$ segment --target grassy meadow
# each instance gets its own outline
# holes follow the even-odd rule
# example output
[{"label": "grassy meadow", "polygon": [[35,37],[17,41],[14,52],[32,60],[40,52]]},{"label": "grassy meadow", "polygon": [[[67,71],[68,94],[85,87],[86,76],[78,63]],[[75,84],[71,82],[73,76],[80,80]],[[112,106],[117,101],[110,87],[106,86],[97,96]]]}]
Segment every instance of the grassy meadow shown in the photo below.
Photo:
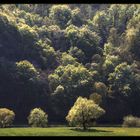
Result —
[{"label": "grassy meadow", "polygon": [[91,129],[87,131],[79,130],[74,128],[66,127],[50,127],[48,128],[1,128],[0,131],[0,136],[140,136],[140,128],[131,128],[113,127],[97,127],[91,128]]}]

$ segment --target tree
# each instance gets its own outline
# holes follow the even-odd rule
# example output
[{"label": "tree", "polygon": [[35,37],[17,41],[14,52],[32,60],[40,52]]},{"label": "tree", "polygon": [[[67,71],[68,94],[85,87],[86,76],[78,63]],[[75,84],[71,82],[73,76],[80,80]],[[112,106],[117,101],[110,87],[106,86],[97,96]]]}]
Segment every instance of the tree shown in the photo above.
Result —
[{"label": "tree", "polygon": [[56,67],[57,65],[56,53],[53,47],[52,47],[44,42],[45,41],[39,40],[34,46],[35,51],[34,54],[33,58],[38,62],[40,66],[43,70],[47,68],[52,68],[52,69]]},{"label": "tree", "polygon": [[77,60],[76,62],[77,59],[66,53],[63,53],[62,55],[61,62],[63,66],[67,66],[69,64],[74,65],[78,65]]},{"label": "tree", "polygon": [[78,126],[82,126],[84,131],[85,130],[86,130],[88,126],[91,121],[91,120],[95,119],[94,120],[98,118],[106,112],[96,104],[95,104],[93,100],[89,100],[85,98],[79,97],[78,98],[75,103],[73,107],[70,110],[67,116],[66,115],[66,120],[68,121],[70,125]]},{"label": "tree", "polygon": [[115,28],[111,28],[109,32],[109,36],[107,41],[114,45],[114,47],[118,47],[120,45],[120,41],[121,39],[118,33],[117,34],[117,29]]},{"label": "tree", "polygon": [[100,103],[101,105],[102,100],[102,96],[101,95],[97,93],[94,93],[90,95],[89,98],[89,99],[94,101],[95,103],[99,105]]},{"label": "tree", "polygon": [[16,63],[17,70],[18,76],[19,74],[20,79],[29,80],[32,78],[36,77],[38,74],[38,73],[33,64],[32,64],[28,61],[26,60],[24,60]]},{"label": "tree", "polygon": [[83,23],[84,25],[85,20],[84,22],[84,18],[80,9],[78,8],[74,8],[76,9],[72,10],[72,15],[71,24],[72,24],[79,27],[80,25],[81,27]]},{"label": "tree", "polygon": [[[43,108],[47,107],[52,122],[64,122],[64,119],[68,111],[79,96],[95,98],[95,103],[99,103],[102,97],[102,106],[106,111],[105,117],[98,121],[105,121],[120,123],[121,118],[128,113],[138,116],[140,116],[140,112],[139,108],[140,104],[140,48],[140,5],[136,4],[129,4],[125,5],[115,4],[86,4],[67,4],[63,5],[49,4],[17,4],[7,5],[1,4],[0,7],[0,106],[11,107],[16,113],[15,123],[26,123],[26,117],[31,109],[37,106]],[[127,63],[127,66],[123,64],[121,63]]]},{"label": "tree", "polygon": [[139,34],[140,36],[140,28],[136,28],[132,27],[133,28],[128,28],[130,29],[126,30],[126,43],[125,43],[128,48],[128,50],[130,50],[140,61],[140,56],[139,58],[140,54],[140,48],[139,50],[140,46],[139,44],[140,44]]},{"label": "tree", "polygon": [[104,83],[100,82],[95,82],[94,85],[94,89],[96,93],[98,93],[103,96],[106,96],[108,91],[107,87]]},{"label": "tree", "polygon": [[6,108],[0,108],[0,127],[2,127],[2,128],[10,126],[13,122],[15,117],[15,113],[13,111]]},{"label": "tree", "polygon": [[76,47],[71,47],[69,50],[69,54],[74,57],[78,59],[79,62],[84,62],[86,58],[84,52],[80,49],[79,49]]},{"label": "tree", "polygon": [[[112,23],[112,27],[113,25],[118,31],[120,33],[124,32],[128,23],[129,19],[131,19],[133,15],[136,10],[136,5],[129,5],[129,4],[127,5],[113,4],[109,6],[108,13],[110,14],[108,14]],[[119,20],[116,20],[117,19]]]},{"label": "tree", "polygon": [[87,5],[83,4],[80,4],[79,6],[82,12],[81,14],[82,14],[85,19],[89,19],[93,16],[94,12],[92,10],[92,5],[85,4]]},{"label": "tree", "polygon": [[123,119],[123,123],[122,126],[125,127],[140,127],[140,118],[132,115],[127,115],[129,116],[125,116]]},{"label": "tree", "polygon": [[55,5],[51,7],[50,11],[49,16],[55,23],[56,24],[60,26],[60,28],[64,29],[67,25],[68,22],[71,18],[71,8],[70,10],[69,6],[65,5]]},{"label": "tree", "polygon": [[21,22],[18,24],[17,23],[18,29],[19,31],[21,36],[21,40],[24,46],[27,46],[25,45],[28,41],[29,44],[33,44],[34,41],[37,41],[38,37],[38,33],[31,27],[28,25]]},{"label": "tree", "polygon": [[65,66],[60,65],[54,72],[55,73],[50,74],[48,78],[49,79],[50,87],[52,84],[52,87],[50,88],[54,89],[54,85],[56,85],[55,89],[58,85],[62,85],[65,89],[66,91],[72,93],[70,94],[74,93],[71,91],[81,88],[81,89],[88,88],[91,84],[93,80],[92,79],[92,72],[91,72],[88,70],[83,66],[79,64],[75,66],[76,65],[69,64]]},{"label": "tree", "polygon": [[102,45],[106,42],[108,35],[109,28],[111,24],[110,18],[108,16],[106,12],[102,10],[103,11],[97,11],[95,15],[93,17],[93,21],[92,19],[94,29],[98,32],[100,36],[102,41],[101,40],[101,45]]},{"label": "tree", "polygon": [[[104,60],[103,66],[102,69],[103,67],[104,76],[106,79],[107,80],[109,74],[114,71],[115,67],[121,62],[121,58],[117,55],[115,55],[107,54]],[[110,52],[110,50],[108,50],[112,48],[108,48],[106,46],[106,51],[105,49],[106,53]]]},{"label": "tree", "polygon": [[80,28],[77,27],[73,25],[71,25],[66,28],[66,35],[71,44],[71,46],[75,46],[83,51],[86,57],[89,59],[94,55],[92,54],[98,53],[102,53],[102,49],[100,47],[99,49],[100,40],[101,38],[99,37],[97,33],[90,30],[87,25],[84,25]]},{"label": "tree", "polygon": [[30,126],[31,125],[33,127],[46,127],[48,123],[48,116],[43,110],[39,108],[34,108],[36,109],[31,110],[30,114],[28,118],[28,122]]},{"label": "tree", "polygon": [[78,96],[81,96],[88,97],[91,92],[93,87],[92,88],[93,81],[92,77],[93,77],[92,73],[83,66],[79,64],[78,65],[78,66],[67,64],[69,65],[64,66],[60,65],[57,69],[55,69],[54,73],[50,74],[48,78],[49,82],[50,90],[52,94],[51,99],[52,99],[51,104],[53,111],[57,116],[57,118],[62,117],[61,119],[66,116],[67,111],[73,104]]},{"label": "tree", "polygon": [[116,66],[114,72],[109,74],[109,76],[108,81],[110,82],[110,86],[113,91],[115,91],[115,93],[126,96],[129,96],[132,92],[132,88],[133,90],[135,83],[134,85],[135,81],[135,75],[133,71],[133,65],[129,65],[125,62],[123,63],[122,63]]},{"label": "tree", "polygon": [[104,48],[103,55],[105,56],[113,54],[113,53],[115,49],[112,43],[109,42],[104,44]]},{"label": "tree", "polygon": [[67,27],[66,30],[66,37],[70,40],[71,46],[76,46],[78,41],[80,37],[80,32],[79,28],[73,25],[71,25]]}]

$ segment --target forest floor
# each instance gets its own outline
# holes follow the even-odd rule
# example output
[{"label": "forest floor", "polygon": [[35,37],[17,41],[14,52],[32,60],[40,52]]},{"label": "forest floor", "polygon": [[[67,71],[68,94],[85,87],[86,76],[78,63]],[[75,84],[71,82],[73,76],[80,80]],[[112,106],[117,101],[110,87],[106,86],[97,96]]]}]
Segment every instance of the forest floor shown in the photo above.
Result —
[{"label": "forest floor", "polygon": [[0,136],[140,136],[140,128],[131,128],[113,127],[94,127],[89,129],[91,130],[85,131],[76,129],[69,127],[50,127],[48,128],[0,128]]}]

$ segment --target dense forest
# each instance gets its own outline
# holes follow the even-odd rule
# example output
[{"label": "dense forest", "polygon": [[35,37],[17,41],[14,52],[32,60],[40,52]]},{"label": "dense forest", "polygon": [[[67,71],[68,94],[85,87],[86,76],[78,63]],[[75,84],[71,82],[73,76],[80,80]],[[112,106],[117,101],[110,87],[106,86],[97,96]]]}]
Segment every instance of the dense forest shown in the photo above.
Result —
[{"label": "dense forest", "polygon": [[64,123],[66,122],[65,118],[68,112],[75,102],[78,97],[81,96],[93,100],[103,108],[107,112],[96,122],[103,124],[113,124],[122,123],[123,117],[130,114],[135,116],[140,117],[140,33],[140,4],[134,4],[57,4],[1,4],[0,7],[0,107],[3,107],[11,109],[16,113],[15,124],[27,124],[27,117],[31,109],[38,107],[46,111],[48,115],[48,119],[50,123]]}]

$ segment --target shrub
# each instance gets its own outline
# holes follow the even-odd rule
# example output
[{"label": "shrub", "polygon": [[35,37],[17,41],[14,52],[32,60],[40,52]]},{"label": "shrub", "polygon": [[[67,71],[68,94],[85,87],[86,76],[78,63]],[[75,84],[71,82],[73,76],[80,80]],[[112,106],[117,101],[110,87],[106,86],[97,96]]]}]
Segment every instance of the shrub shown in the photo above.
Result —
[{"label": "shrub", "polygon": [[10,126],[13,122],[15,117],[15,113],[13,111],[6,108],[0,108],[0,127],[2,127],[2,128]]},{"label": "shrub", "polygon": [[46,127],[48,123],[48,116],[44,111],[39,108],[34,108],[36,109],[31,110],[30,114],[28,118],[28,122],[30,126],[31,125],[33,127]]},{"label": "shrub", "polygon": [[123,125],[121,126],[126,127],[140,127],[140,118],[132,116],[133,115],[127,115],[129,116],[125,116],[123,120],[124,120],[123,123]]}]

